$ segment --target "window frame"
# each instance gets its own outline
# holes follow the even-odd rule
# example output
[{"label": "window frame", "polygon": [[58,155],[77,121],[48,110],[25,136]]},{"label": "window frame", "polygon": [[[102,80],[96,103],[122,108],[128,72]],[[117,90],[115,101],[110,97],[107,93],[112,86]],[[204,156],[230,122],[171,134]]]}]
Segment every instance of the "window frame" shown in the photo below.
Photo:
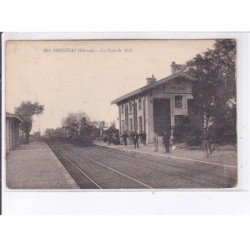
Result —
[{"label": "window frame", "polygon": [[[174,98],[175,108],[179,109],[183,108],[183,95],[175,95]],[[176,101],[178,100],[179,102]],[[179,98],[179,100],[177,99]]]}]

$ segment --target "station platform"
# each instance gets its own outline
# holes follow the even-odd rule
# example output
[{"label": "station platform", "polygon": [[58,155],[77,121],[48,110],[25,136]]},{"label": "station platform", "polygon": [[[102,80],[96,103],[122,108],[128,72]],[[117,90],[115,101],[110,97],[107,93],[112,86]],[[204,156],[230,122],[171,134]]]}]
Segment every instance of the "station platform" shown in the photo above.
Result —
[{"label": "station platform", "polygon": [[78,189],[79,187],[61,163],[57,158],[49,147],[45,142],[41,141],[35,141],[25,145],[21,145],[14,150],[8,152],[6,158],[6,182],[7,188],[12,189]]},{"label": "station platform", "polygon": [[170,154],[166,154],[166,152],[163,143],[159,139],[159,145],[158,152],[154,152],[155,149],[153,144],[146,144],[148,145],[139,144],[139,148],[134,148],[134,145],[132,144],[126,146],[122,145],[115,145],[113,144],[109,145],[101,140],[95,140],[94,143],[95,145],[113,148],[117,149],[122,150],[130,151],[139,153],[155,155],[162,156],[179,159],[189,161],[199,162],[216,165],[225,167],[229,167],[236,168],[237,166],[237,153],[235,147],[228,145],[220,147],[220,150],[216,151],[208,158],[206,158],[202,150],[198,147],[194,148],[188,147],[182,144],[176,145],[176,150],[171,150]]}]

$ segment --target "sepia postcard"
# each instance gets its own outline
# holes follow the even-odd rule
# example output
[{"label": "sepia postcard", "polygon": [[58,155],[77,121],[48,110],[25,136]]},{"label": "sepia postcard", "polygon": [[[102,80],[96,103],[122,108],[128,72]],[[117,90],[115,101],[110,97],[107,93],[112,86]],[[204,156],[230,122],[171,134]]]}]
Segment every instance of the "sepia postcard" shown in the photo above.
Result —
[{"label": "sepia postcard", "polygon": [[5,65],[5,144],[6,160],[4,180],[7,190],[96,190],[148,190],[233,189],[239,186],[237,155],[237,58],[237,38],[214,38],[208,39],[131,39],[31,39],[9,39],[5,41],[4,49]]}]

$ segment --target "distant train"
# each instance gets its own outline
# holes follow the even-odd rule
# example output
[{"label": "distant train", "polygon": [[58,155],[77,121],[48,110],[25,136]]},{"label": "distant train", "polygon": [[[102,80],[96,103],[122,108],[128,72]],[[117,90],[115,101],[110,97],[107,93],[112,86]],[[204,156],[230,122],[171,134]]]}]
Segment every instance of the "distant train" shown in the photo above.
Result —
[{"label": "distant train", "polygon": [[54,140],[58,140],[69,141],[73,143],[74,144],[84,146],[92,146],[93,144],[93,133],[92,126],[88,125],[86,121],[86,118],[82,118],[80,122],[73,123],[69,126],[64,126],[55,130],[54,131],[47,135],[47,139]]},{"label": "distant train", "polygon": [[81,123],[75,123],[71,124],[70,129],[70,134],[69,132],[71,142],[76,144],[79,145],[85,146],[89,146],[93,145],[93,141],[92,126],[88,125],[86,121],[86,118],[82,118],[80,122]]}]

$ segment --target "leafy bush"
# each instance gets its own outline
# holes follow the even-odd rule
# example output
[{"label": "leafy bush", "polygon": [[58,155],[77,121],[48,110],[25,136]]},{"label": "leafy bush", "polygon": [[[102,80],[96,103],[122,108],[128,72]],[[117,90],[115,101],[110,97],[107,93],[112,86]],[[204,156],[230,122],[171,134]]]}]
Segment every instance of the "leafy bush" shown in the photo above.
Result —
[{"label": "leafy bush", "polygon": [[173,133],[174,138],[174,142],[181,143],[185,143],[186,145],[195,146],[200,145],[202,142],[202,130],[198,127],[193,125],[192,126],[189,118],[185,116],[183,116],[179,123],[179,125],[174,127],[174,135]]},{"label": "leafy bush", "polygon": [[201,144],[202,142],[202,131],[200,128],[193,126],[188,125],[180,126],[181,125],[174,127],[174,141],[178,143],[185,143],[186,145],[193,146],[197,146]]},{"label": "leafy bush", "polygon": [[186,134],[184,136],[184,140],[185,144],[192,146],[197,146],[201,144],[202,142],[202,132],[200,128],[193,126],[188,126],[186,130]]}]

